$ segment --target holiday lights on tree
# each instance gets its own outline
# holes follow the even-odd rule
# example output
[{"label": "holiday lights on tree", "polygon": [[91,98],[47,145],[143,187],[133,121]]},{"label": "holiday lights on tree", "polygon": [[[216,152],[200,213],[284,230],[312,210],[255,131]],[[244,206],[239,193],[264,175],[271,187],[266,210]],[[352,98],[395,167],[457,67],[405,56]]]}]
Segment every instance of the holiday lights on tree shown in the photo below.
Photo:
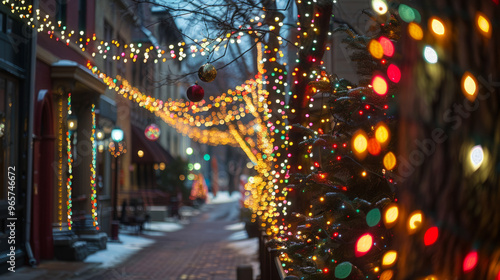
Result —
[{"label": "holiday lights on tree", "polygon": [[[307,100],[320,93],[329,95],[328,110],[330,127],[313,121],[306,110],[301,111],[307,118],[292,127],[295,138],[294,149],[289,149],[289,176],[282,190],[286,197],[280,202],[283,218],[281,223],[277,223],[280,233],[274,241],[281,253],[280,257],[285,273],[298,276],[302,279],[375,279],[379,278],[390,279],[395,272],[391,269],[396,263],[398,252],[391,247],[392,233],[391,228],[395,222],[394,212],[396,208],[392,171],[397,163],[393,152],[394,140],[390,133],[394,125],[394,100],[401,74],[393,59],[396,49],[393,42],[399,38],[399,24],[392,10],[388,9],[386,20],[376,24],[379,30],[375,36],[362,36],[347,27],[340,29],[352,35],[345,41],[350,46],[354,46],[360,80],[359,86],[327,73],[319,67],[299,62],[297,73],[310,69],[303,75],[297,75],[296,88],[302,88]],[[312,45],[308,57],[304,52],[302,57],[310,62],[319,61],[315,56],[320,45]],[[301,92],[292,92],[300,102]],[[315,17],[321,17],[318,11]]]}]

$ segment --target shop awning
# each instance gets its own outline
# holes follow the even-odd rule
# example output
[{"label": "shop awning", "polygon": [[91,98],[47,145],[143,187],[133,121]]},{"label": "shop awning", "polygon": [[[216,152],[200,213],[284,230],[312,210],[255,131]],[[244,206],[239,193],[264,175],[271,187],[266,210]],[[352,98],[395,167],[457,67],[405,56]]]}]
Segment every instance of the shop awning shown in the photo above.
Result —
[{"label": "shop awning", "polygon": [[[147,164],[162,163],[169,164],[173,159],[172,155],[167,151],[156,141],[151,141],[146,138],[143,130],[135,126],[132,126],[132,162],[142,164]],[[142,153],[138,152],[142,150]],[[140,153],[143,156],[139,156]]]}]

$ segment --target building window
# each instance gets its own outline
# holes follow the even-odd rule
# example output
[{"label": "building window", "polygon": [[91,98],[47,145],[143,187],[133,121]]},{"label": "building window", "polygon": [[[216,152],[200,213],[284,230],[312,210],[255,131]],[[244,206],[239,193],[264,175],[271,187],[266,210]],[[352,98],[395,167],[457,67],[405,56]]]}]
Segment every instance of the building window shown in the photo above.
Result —
[{"label": "building window", "polygon": [[[111,25],[106,21],[104,23],[104,38],[106,42],[111,42],[113,37],[113,29]],[[112,70],[112,57],[108,57],[108,55],[104,61],[104,70],[106,74],[106,75],[111,76],[113,75]]]},{"label": "building window", "polygon": [[56,20],[59,22],[61,22],[62,26],[66,26],[67,20],[67,0],[58,0],[60,1],[56,1]]},{"label": "building window", "polygon": [[12,18],[8,17],[6,17],[6,31],[4,31],[8,34],[12,33],[12,31],[14,23]]},{"label": "building window", "polygon": [[1,11],[0,14],[0,32],[4,32],[4,19],[5,17],[3,13]]},{"label": "building window", "polygon": [[78,14],[79,23],[78,21],[80,31],[86,31],[86,27],[87,7],[87,1],[85,0],[79,0],[79,16]]},{"label": "building window", "polygon": [[[124,60],[125,57],[121,57],[117,62],[117,74],[123,77],[125,76],[125,72],[126,72]],[[124,54],[124,45],[126,44],[124,39],[120,36],[119,35],[117,39],[119,44],[118,51],[118,55],[122,56],[121,55],[123,52]]]},{"label": "building window", "polygon": [[16,123],[15,110],[17,91],[17,85],[16,81],[0,74],[0,200],[6,199],[8,180],[8,172],[9,166],[15,166],[15,159],[17,148],[15,137],[17,129]]}]

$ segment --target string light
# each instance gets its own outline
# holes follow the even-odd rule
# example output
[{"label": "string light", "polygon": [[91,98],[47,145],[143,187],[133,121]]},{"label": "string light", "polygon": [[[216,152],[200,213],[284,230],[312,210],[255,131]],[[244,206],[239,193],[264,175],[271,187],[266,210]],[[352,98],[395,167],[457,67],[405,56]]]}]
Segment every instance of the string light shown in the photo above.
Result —
[{"label": "string light", "polygon": [[58,140],[57,144],[58,164],[58,174],[57,178],[58,190],[58,216],[59,230],[62,230],[63,220],[63,213],[62,209],[63,205],[63,165],[63,99],[62,97],[58,99]]},{"label": "string light", "polygon": [[411,37],[416,40],[422,40],[423,38],[423,31],[421,27],[417,24],[413,22],[410,22],[408,26],[408,31]]},{"label": "string light", "polygon": [[433,48],[429,46],[425,46],[424,51],[424,58],[428,63],[433,64],[437,63],[438,59],[438,56],[436,52]]},{"label": "string light", "polygon": [[466,273],[471,271],[476,267],[478,259],[478,255],[476,251],[471,251],[473,252],[468,253],[464,260],[463,265],[463,271],[466,272]]},{"label": "string light", "polygon": [[388,170],[393,170],[396,165],[396,158],[394,154],[395,153],[389,152],[384,156],[383,161],[384,167]]},{"label": "string light", "polygon": [[372,2],[371,2],[373,10],[379,14],[383,15],[383,14],[387,13],[388,9],[388,6],[386,1],[384,0],[372,0]]},{"label": "string light", "polygon": [[[254,29],[249,25],[245,28],[241,28],[241,32],[227,33],[220,37],[213,39],[204,38],[199,40],[195,39],[191,45],[184,42],[169,45],[168,48],[163,49],[159,46],[143,46],[141,42],[137,44],[131,43],[124,43],[117,40],[106,41],[98,39],[95,34],[88,34],[84,31],[69,30],[67,26],[63,26],[60,21],[57,21],[48,14],[43,14],[41,9],[35,9],[35,17],[31,5],[27,8],[21,1],[21,5],[11,4],[10,6],[12,13],[18,13],[19,17],[28,20],[31,27],[36,28],[37,32],[42,32],[47,34],[51,38],[66,44],[75,44],[81,51],[90,53],[92,57],[100,56],[104,59],[110,59],[120,61],[124,63],[141,61],[145,63],[152,60],[156,63],[174,59],[181,61],[188,57],[194,57],[198,55],[204,56],[217,51],[227,48],[229,44],[238,44],[246,42],[241,39],[243,35],[248,34],[262,35],[259,31]],[[97,51],[91,52],[88,46],[94,43],[97,43]],[[278,42],[282,44],[282,38],[278,36]],[[264,19],[264,14],[259,19]],[[252,24],[255,20],[251,19]],[[143,57],[142,61],[139,57]]]},{"label": "string light", "polygon": [[430,19],[430,23],[431,29],[435,35],[443,36],[445,33],[445,28],[443,22],[439,19],[434,17]]},{"label": "string light", "polygon": [[381,59],[382,58],[384,54],[384,50],[380,42],[374,39],[372,39],[369,44],[368,49],[369,47],[369,51],[372,56],[377,59]]},{"label": "string light", "polygon": [[437,241],[439,235],[439,231],[437,227],[432,227],[428,229],[424,235],[424,244],[427,246],[429,246],[433,244]]},{"label": "string light", "polygon": [[365,255],[371,248],[373,243],[373,237],[369,234],[363,234],[358,240],[356,244],[356,256],[360,257],[361,256]]},{"label": "string light", "polygon": [[393,250],[386,252],[384,256],[383,257],[382,261],[382,265],[386,267],[392,266],[395,262],[397,258],[397,252]]},{"label": "string light", "polygon": [[491,36],[491,25],[489,20],[484,14],[480,12],[476,12],[476,25],[479,30],[481,34],[487,38],[490,38]]},{"label": "string light", "polygon": [[96,121],[95,104],[92,104],[91,106],[92,124],[90,140],[92,144],[92,161],[90,165],[91,177],[90,176],[91,196],[91,206],[92,210],[93,226],[99,231],[98,220],[97,201],[96,178],[96,170],[97,152],[97,148],[95,136],[96,132]]},{"label": "string light", "polygon": [[397,220],[399,213],[398,207],[396,205],[392,205],[388,207],[385,213],[385,220],[386,226],[388,226],[392,224]]},{"label": "string light", "polygon": [[379,95],[383,95],[387,94],[388,89],[388,85],[386,81],[382,76],[377,75],[373,78],[372,82],[372,86],[374,91]]},{"label": "string light", "polygon": [[484,160],[484,153],[482,148],[481,145],[475,145],[470,151],[470,153],[469,158],[472,165],[473,171],[477,170],[482,164]]},{"label": "string light", "polygon": [[465,96],[469,101],[474,102],[477,96],[477,84],[476,79],[471,73],[467,72],[466,71],[462,77],[461,83],[462,87],[462,91]]},{"label": "string light", "polygon": [[[71,230],[73,222],[72,219],[72,182],[73,178],[72,169],[73,158],[72,151],[72,142],[71,144],[72,136],[72,130],[68,130],[66,133],[67,137],[66,136],[67,146],[67,160],[68,172],[66,184],[67,194],[67,217],[68,229]],[[71,93],[68,93],[67,103],[68,117],[72,115],[71,100]]]},{"label": "string light", "polygon": [[423,217],[421,212],[419,211],[414,211],[410,216],[408,224],[409,234],[413,233],[419,228],[423,221]]},{"label": "string light", "polygon": [[358,131],[358,132],[354,134],[353,141],[352,145],[353,143],[354,150],[356,153],[361,154],[365,152],[367,148],[368,144],[367,139],[364,132],[362,131]]}]

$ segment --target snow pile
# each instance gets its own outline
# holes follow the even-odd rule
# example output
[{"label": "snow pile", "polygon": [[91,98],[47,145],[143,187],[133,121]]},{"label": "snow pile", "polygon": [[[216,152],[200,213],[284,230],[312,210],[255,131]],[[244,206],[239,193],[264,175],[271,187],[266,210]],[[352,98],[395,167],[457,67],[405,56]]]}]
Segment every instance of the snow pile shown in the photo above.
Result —
[{"label": "snow pile", "polygon": [[253,271],[253,275],[255,276],[260,274],[260,265],[258,259],[258,247],[259,241],[257,237],[248,239],[246,232],[242,231],[234,233],[228,239],[235,238],[239,235],[240,237],[245,236],[245,238],[241,239],[234,239],[238,241],[230,241],[227,245],[227,247],[238,252],[239,255],[243,255],[248,257],[248,264],[252,266]]},{"label": "snow pile", "polygon": [[238,223],[226,226],[224,229],[227,230],[235,231],[239,230],[237,231],[244,230],[245,228],[245,223],[243,222],[239,222],[241,223]]},{"label": "snow pile", "polygon": [[239,231],[232,234],[228,237],[228,240],[233,241],[238,241],[248,239],[248,233],[247,235],[246,231]]},{"label": "snow pile", "polygon": [[102,263],[97,267],[102,268],[107,268],[115,266],[121,263],[127,259],[127,258],[155,242],[154,240],[149,239],[137,236],[132,236],[123,234],[119,234],[119,239],[122,243],[115,243],[107,242],[107,249],[99,251],[87,257],[84,261],[86,263]]},{"label": "snow pile", "polygon": [[183,228],[183,226],[177,223],[173,222],[152,222],[145,225],[145,229],[148,231],[153,231],[170,232],[177,231]]},{"label": "snow pile", "polygon": [[230,196],[228,191],[219,191],[221,192],[217,192],[216,196],[214,198],[213,193],[210,192],[207,200],[207,204],[218,204],[232,202],[237,201],[241,199],[241,193],[239,192],[233,192],[231,196]]}]

